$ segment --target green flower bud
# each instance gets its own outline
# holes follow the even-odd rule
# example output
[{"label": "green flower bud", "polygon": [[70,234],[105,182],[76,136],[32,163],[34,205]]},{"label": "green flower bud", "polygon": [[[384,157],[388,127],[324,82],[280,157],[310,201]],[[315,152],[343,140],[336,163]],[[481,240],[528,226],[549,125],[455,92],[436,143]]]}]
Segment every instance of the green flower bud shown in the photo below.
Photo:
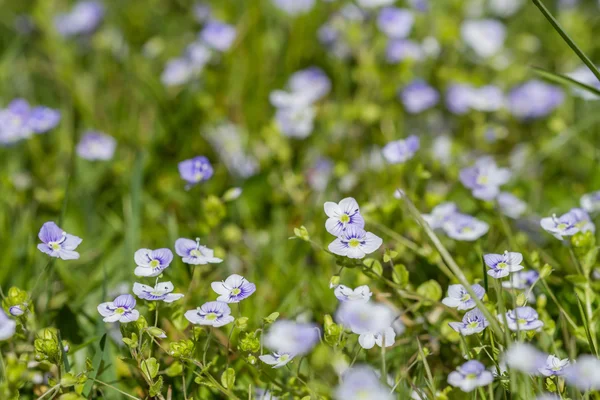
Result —
[{"label": "green flower bud", "polygon": [[245,352],[258,352],[260,349],[260,340],[256,336],[256,332],[249,332],[251,333],[246,333],[244,337],[240,342],[238,347]]}]

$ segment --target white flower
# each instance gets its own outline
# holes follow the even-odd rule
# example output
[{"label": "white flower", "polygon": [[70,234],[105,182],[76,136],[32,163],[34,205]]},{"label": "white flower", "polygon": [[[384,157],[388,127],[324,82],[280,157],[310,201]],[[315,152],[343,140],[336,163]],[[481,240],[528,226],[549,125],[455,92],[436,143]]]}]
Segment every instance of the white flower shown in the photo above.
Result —
[{"label": "white flower", "polygon": [[394,345],[396,333],[392,327],[389,327],[381,332],[373,333],[364,333],[360,335],[358,341],[362,348],[367,349],[371,349],[376,344],[380,347],[390,347]]},{"label": "white flower", "polygon": [[164,269],[168,267],[173,259],[172,251],[166,248],[156,249],[158,250],[142,249],[138,250],[133,256],[137,266],[134,272],[135,276],[146,277],[154,277],[160,275]]},{"label": "white flower", "polygon": [[294,357],[294,355],[287,353],[274,353],[272,354],[259,356],[259,359],[269,365],[271,365],[275,368],[280,368],[284,366],[291,361]]},{"label": "white flower", "polygon": [[162,282],[156,283],[154,288],[150,286],[142,284],[136,282],[133,287],[133,291],[139,298],[150,301],[163,301],[167,303],[171,303],[185,296],[179,293],[171,293],[174,289],[174,285],[170,282]]},{"label": "white flower", "polygon": [[569,358],[563,359],[559,359],[561,358],[549,354],[543,367],[538,368],[539,373],[545,376],[560,376],[564,374],[565,370],[570,364]]},{"label": "white flower", "polygon": [[328,246],[329,251],[337,255],[349,257],[349,258],[360,259],[364,258],[366,254],[370,254],[376,251],[382,244],[384,240],[370,232],[367,232],[363,229],[351,225],[347,227],[343,233]]},{"label": "white flower", "polygon": [[583,391],[594,390],[600,389],[600,360],[592,355],[583,355],[578,358],[576,362],[567,368],[564,375],[567,382],[568,383],[575,386]]},{"label": "white flower", "polygon": [[183,238],[179,238],[175,243],[176,253],[181,256],[183,262],[192,265],[204,265],[208,263],[221,263],[223,260],[214,256],[214,251],[208,247],[200,245],[199,239],[194,240]]},{"label": "white flower", "polygon": [[339,236],[350,226],[354,226],[360,228],[364,228],[364,220],[360,213],[359,206],[355,199],[349,197],[342,200],[337,204],[333,202],[326,202],[324,205],[325,214],[329,217],[326,222],[326,231],[333,235]]},{"label": "white flower", "polygon": [[437,229],[442,228],[444,223],[451,217],[458,212],[456,204],[452,202],[446,202],[440,204],[435,207],[430,214],[423,214],[422,216],[425,221],[429,224],[432,229]]},{"label": "white flower", "polygon": [[499,52],[503,47],[506,36],[506,28],[501,22],[491,19],[484,19],[480,20],[468,20],[464,22],[461,27],[461,35],[464,42],[478,55],[483,58],[487,58],[492,56]]},{"label": "white flower", "polygon": [[16,323],[13,319],[9,318],[3,310],[0,310],[0,340],[6,340],[11,338],[14,334],[16,330]]},{"label": "white flower", "polygon": [[136,300],[132,295],[124,294],[124,295],[117,296],[113,302],[106,302],[99,305],[97,307],[98,312],[104,317],[104,322],[116,322],[127,323],[135,321],[139,318],[139,311],[135,310]]},{"label": "white flower", "polygon": [[250,282],[240,275],[233,274],[224,281],[220,282],[212,282],[211,287],[219,296],[216,300],[228,303],[237,303],[253,294],[256,290],[256,285]]},{"label": "white flower", "polygon": [[540,368],[541,368],[545,365],[546,355],[538,350],[530,344],[517,342],[511,345],[502,357],[502,361],[509,367],[528,374],[537,374]]},{"label": "white flower", "polygon": [[367,285],[363,285],[353,289],[343,285],[340,285],[335,288],[334,293],[337,299],[341,301],[357,301],[366,302],[371,298],[372,294],[368,286]]},{"label": "white flower", "polygon": [[194,310],[190,310],[185,313],[185,318],[193,324],[202,325],[206,325],[216,327],[220,327],[228,324],[234,321],[234,317],[230,315],[231,313],[231,309],[226,303],[218,301],[212,301],[206,303]]}]

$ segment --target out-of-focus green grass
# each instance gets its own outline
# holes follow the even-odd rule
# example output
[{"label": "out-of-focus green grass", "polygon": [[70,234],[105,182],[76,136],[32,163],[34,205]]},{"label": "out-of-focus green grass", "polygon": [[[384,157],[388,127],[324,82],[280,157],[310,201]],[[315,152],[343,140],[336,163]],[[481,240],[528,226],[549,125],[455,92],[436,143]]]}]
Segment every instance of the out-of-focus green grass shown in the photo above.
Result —
[{"label": "out-of-focus green grass", "polygon": [[[107,1],[106,22],[90,40],[64,40],[53,31],[52,16],[68,7],[68,1],[0,1],[0,102],[3,106],[16,97],[61,109],[62,123],[52,131],[0,151],[0,286],[30,288],[49,260],[36,249],[38,228],[47,220],[61,221],[65,230],[83,238],[80,261],[54,263],[42,281],[40,325],[56,325],[74,345],[99,335],[96,305],[109,299],[102,294],[122,283],[133,285],[133,253],[139,248],[171,247],[178,237],[198,237],[226,260],[222,265],[199,267],[202,279],[183,302],[189,309],[214,298],[209,284],[238,271],[257,285],[257,293],[243,303],[243,313],[256,323],[274,310],[290,318],[304,313],[318,321],[335,310],[337,302],[329,288],[329,278],[338,270],[333,258],[303,242],[288,240],[296,226],[305,225],[315,240],[326,245],[330,239],[324,228],[323,202],[353,195],[361,204],[371,229],[400,251],[400,261],[408,267],[413,285],[435,278],[444,289],[449,281],[436,269],[436,256],[422,257],[404,247],[374,225],[379,223],[409,239],[425,252],[432,251],[424,235],[391,194],[397,186],[408,189],[423,212],[442,199],[430,182],[448,183],[450,196],[465,212],[478,213],[495,225],[479,243],[481,248],[501,252],[509,243],[493,210],[484,207],[455,182],[465,154],[472,150],[492,154],[503,164],[516,143],[526,143],[532,151],[526,161],[529,168],[511,187],[540,215],[563,211],[577,203],[581,194],[599,188],[598,149],[600,142],[597,105],[571,98],[549,119],[522,124],[504,114],[452,117],[440,106],[441,123],[434,123],[429,116],[405,116],[396,98],[396,88],[420,76],[441,89],[454,80],[509,87],[533,76],[531,65],[568,73],[580,63],[533,7],[528,5],[509,21],[510,67],[501,71],[475,64],[465,57],[458,36],[465,2],[457,0],[433,2],[431,13],[418,16],[415,36],[436,36],[444,49],[438,60],[418,67],[409,64],[390,66],[383,62],[384,37],[372,37],[374,30],[352,32],[353,45],[360,49],[358,60],[348,63],[332,58],[317,41],[315,33],[336,5],[320,2],[310,14],[293,19],[278,13],[268,0],[230,0],[211,3],[217,16],[237,26],[239,36],[233,49],[204,71],[201,82],[175,89],[162,87],[159,78],[166,59],[179,55],[200,29],[191,16],[189,1]],[[333,81],[333,91],[321,106],[314,134],[303,142],[281,137],[272,123],[273,110],[268,101],[269,91],[283,87],[291,72],[313,65],[321,66]],[[359,171],[356,161],[372,147],[418,131],[425,154],[434,135],[452,133],[455,162],[445,167],[429,156],[417,157],[408,164],[375,171]],[[250,151],[260,159],[260,173],[244,182],[231,176],[203,134],[225,120],[239,124]],[[90,163],[74,156],[73,148],[84,129],[99,129],[117,138],[118,150],[112,163]],[[563,25],[593,59],[598,59],[598,17],[576,9],[559,14]],[[217,169],[213,179],[186,192],[177,172],[177,162],[200,154],[208,156]],[[334,178],[324,193],[311,192],[304,176],[319,154],[335,160]],[[468,277],[480,277],[479,256],[468,244],[447,242]],[[224,204],[223,217],[214,227],[206,223],[217,212],[206,200],[238,185],[245,189],[240,199]],[[179,291],[187,292],[192,272],[177,258],[165,273]],[[495,121],[507,127],[508,137],[493,144],[483,140],[483,124]],[[31,35],[18,35],[13,28],[15,15],[30,14],[37,28]],[[347,193],[338,188],[341,177],[357,171],[358,185]],[[546,251],[558,261],[557,270],[568,258],[552,242]],[[144,54],[144,45],[151,41],[163,49],[154,59]],[[533,250],[532,242],[521,232],[512,237],[524,250]],[[402,365],[410,352],[398,347],[391,367]],[[364,282],[366,278],[353,271],[343,277],[350,284]],[[27,173],[31,184],[21,189],[14,182]],[[440,350],[440,363],[453,356]],[[576,306],[571,295],[565,306]],[[415,173],[426,169],[431,177]],[[332,374],[323,364],[319,370]]]}]

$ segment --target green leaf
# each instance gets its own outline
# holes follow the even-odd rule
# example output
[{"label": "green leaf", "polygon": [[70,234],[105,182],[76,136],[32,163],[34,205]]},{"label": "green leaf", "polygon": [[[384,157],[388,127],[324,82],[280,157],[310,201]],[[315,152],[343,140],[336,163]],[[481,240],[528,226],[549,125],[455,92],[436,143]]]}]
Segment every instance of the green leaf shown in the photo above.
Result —
[{"label": "green leaf", "polygon": [[363,261],[364,265],[374,273],[380,276],[383,274],[383,268],[381,264],[378,260],[372,258],[368,258]]},{"label": "green leaf", "polygon": [[150,397],[156,397],[159,393],[160,395],[163,385],[163,378],[164,377],[160,376],[159,377],[150,387],[150,392],[149,390]]},{"label": "green leaf", "polygon": [[232,368],[228,368],[221,376],[221,383],[225,388],[230,389],[234,386],[236,376],[235,375],[235,370]]},{"label": "green leaf", "polygon": [[441,287],[437,281],[433,280],[430,280],[420,285],[417,289],[417,293],[422,296],[429,300],[437,302],[442,298],[443,292]]},{"label": "green leaf", "polygon": [[103,363],[105,354],[107,337],[106,332],[101,338],[99,342],[99,347],[97,350],[92,362],[93,368],[94,373],[90,375],[90,380],[85,384],[84,391],[84,396],[89,397],[91,391],[93,386],[93,379],[97,379],[100,374],[101,364]]},{"label": "green leaf", "polygon": [[403,287],[405,287],[409,282],[409,273],[405,266],[402,264],[396,264],[393,268],[393,275],[392,277],[394,282]]},{"label": "green leaf", "polygon": [[141,362],[140,367],[142,372],[149,380],[153,380],[157,375],[159,370],[159,365],[156,359],[152,357],[148,359]]},{"label": "green leaf", "polygon": [[534,72],[542,78],[551,82],[560,84],[571,87],[575,87],[586,91],[600,97],[600,90],[592,86],[585,84],[567,76],[551,72],[541,68],[533,67]]}]

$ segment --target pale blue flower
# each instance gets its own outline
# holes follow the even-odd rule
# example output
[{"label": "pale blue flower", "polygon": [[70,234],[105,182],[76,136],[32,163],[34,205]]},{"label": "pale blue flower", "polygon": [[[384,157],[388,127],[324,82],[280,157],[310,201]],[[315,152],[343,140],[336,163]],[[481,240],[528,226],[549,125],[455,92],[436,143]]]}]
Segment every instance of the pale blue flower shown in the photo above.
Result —
[{"label": "pale blue flower", "polygon": [[352,289],[344,285],[339,285],[335,288],[334,293],[337,299],[343,302],[350,301],[368,302],[371,297],[372,293],[367,285],[363,285]]},{"label": "pale blue flower", "polygon": [[178,165],[179,172],[182,179],[186,181],[190,186],[201,182],[206,181],[212,177],[214,171],[210,162],[205,156],[198,156],[194,158],[182,161]]},{"label": "pale blue flower", "polygon": [[365,365],[363,366],[359,365],[350,368],[343,373],[341,382],[335,390],[334,395],[334,400],[361,400],[365,399],[390,400],[395,398],[390,392],[389,388],[381,383],[379,378],[375,372],[371,367]]},{"label": "pale blue flower", "polygon": [[137,267],[134,272],[135,275],[141,277],[154,277],[158,276],[169,266],[173,259],[173,254],[169,248],[163,248],[154,250],[143,248],[136,251],[134,255],[134,259]]},{"label": "pale blue flower", "polygon": [[85,35],[93,33],[101,23],[104,17],[104,7],[99,1],[81,1],[74,6],[70,12],[58,15],[54,20],[54,24],[58,32],[65,37],[69,37],[79,35]]},{"label": "pale blue flower", "polygon": [[325,224],[327,232],[335,236],[340,236],[348,227],[353,226],[360,228],[364,228],[365,222],[360,212],[360,209],[358,204],[354,198],[349,197],[343,199],[338,203],[328,201],[324,203],[324,210],[328,218]]},{"label": "pale blue flower", "polygon": [[220,327],[228,324],[234,321],[234,317],[231,314],[231,310],[227,303],[216,301],[211,301],[206,303],[194,310],[190,310],[184,313],[185,318],[193,324],[216,327]]},{"label": "pale blue flower", "polygon": [[517,252],[510,252],[506,251],[502,254],[484,254],[484,262],[489,268],[486,273],[494,278],[499,279],[508,276],[510,273],[519,271],[525,268],[521,264],[523,260],[522,254]]},{"label": "pale blue flower", "polygon": [[485,222],[480,220],[470,215],[455,213],[443,223],[442,228],[447,235],[455,240],[472,241],[476,240],[488,232],[490,226]]},{"label": "pale blue flower", "polygon": [[452,329],[464,336],[473,335],[473,334],[482,332],[489,325],[489,321],[485,317],[482,312],[478,308],[473,310],[469,311],[463,316],[462,322],[450,322],[449,325]]},{"label": "pale blue flower", "polygon": [[284,354],[303,355],[307,353],[319,342],[320,334],[317,326],[310,323],[301,323],[288,320],[277,320],[270,328],[264,337],[264,345],[279,354]]},{"label": "pale blue flower", "polygon": [[464,392],[470,392],[479,387],[486,386],[493,382],[493,376],[491,372],[487,371],[482,363],[476,360],[470,360],[459,367],[448,375],[448,383],[452,386],[460,388]]},{"label": "pale blue flower", "polygon": [[439,94],[437,90],[423,81],[419,80],[415,80],[400,91],[399,96],[407,112],[413,114],[419,113],[427,110],[435,106],[439,100]]},{"label": "pale blue flower", "polygon": [[0,341],[7,340],[11,338],[14,334],[16,330],[16,321],[7,316],[4,310],[0,309]]},{"label": "pale blue flower", "polygon": [[434,207],[430,214],[423,214],[422,216],[425,221],[429,224],[432,229],[438,229],[443,228],[444,223],[448,221],[453,216],[458,213],[458,210],[456,204],[452,202],[444,202]]},{"label": "pale blue flower", "polygon": [[133,287],[133,291],[135,295],[142,299],[149,301],[163,301],[166,303],[171,303],[180,299],[185,295],[178,293],[171,293],[174,289],[174,285],[170,282],[157,282],[154,287],[153,287],[135,282]]},{"label": "pale blue flower", "polygon": [[368,254],[375,252],[382,244],[384,240],[370,232],[367,232],[363,229],[350,224],[339,236],[339,237],[329,244],[328,248],[330,252],[337,255],[344,256],[355,259],[362,259]]},{"label": "pale blue flower", "polygon": [[223,260],[214,256],[214,251],[206,246],[200,245],[199,237],[195,240],[184,238],[178,238],[175,244],[176,253],[181,256],[184,263],[192,265],[204,265],[210,263],[221,263]]},{"label": "pale blue flower", "polygon": [[404,163],[412,158],[418,150],[420,146],[420,142],[418,136],[412,135],[403,140],[398,140],[387,143],[382,150],[382,154],[389,164],[393,164]]},{"label": "pale blue flower", "polygon": [[600,191],[593,191],[595,192],[585,194],[581,197],[580,202],[581,208],[583,208],[586,212],[590,213],[594,213],[600,211]]},{"label": "pale blue flower", "polygon": [[[593,73],[587,66],[583,65],[571,73],[566,75],[577,81],[600,90],[600,82]],[[599,100],[600,98],[599,96],[587,90],[579,88],[573,84],[572,90],[574,95],[578,96],[585,100]]]},{"label": "pale blue flower", "polygon": [[411,32],[414,22],[414,15],[410,10],[393,7],[385,7],[380,10],[377,21],[378,28],[390,38],[399,39],[406,38]]},{"label": "pale blue flower", "polygon": [[91,161],[97,161],[95,160],[106,161],[112,159],[116,148],[116,140],[112,137],[101,132],[87,131],[82,137],[76,148],[76,153],[82,158]]},{"label": "pale blue flower", "polygon": [[474,197],[484,200],[493,200],[500,192],[500,186],[508,182],[511,176],[510,170],[506,168],[498,168],[492,157],[480,157],[472,167],[462,169],[460,172],[460,179],[464,186],[471,190]]},{"label": "pale blue flower", "polygon": [[56,225],[54,222],[45,222],[38,235],[39,238],[43,243],[37,245],[37,248],[41,251],[53,257],[59,258],[66,260],[78,259],[81,256],[75,250],[82,241],[82,239],[76,236],[67,233]]},{"label": "pale blue flower", "polygon": [[[448,296],[443,299],[442,302],[445,305],[449,307],[455,308],[458,310],[469,310],[475,307],[476,305],[475,301],[467,291],[463,285],[457,284],[453,284],[448,287]],[[482,300],[485,294],[485,289],[481,285],[477,284],[473,284],[471,287],[477,296],[478,299]]]},{"label": "pale blue flower", "polygon": [[503,48],[506,35],[506,27],[502,22],[492,19],[482,19],[480,20],[467,20],[462,23],[461,28],[461,36],[466,45],[472,49],[479,57],[488,58],[498,53]]},{"label": "pale blue flower", "polygon": [[564,359],[560,359],[560,358],[553,355],[548,355],[544,366],[538,369],[539,373],[543,375],[548,377],[555,376],[560,376],[564,375],[566,368],[570,365],[570,361],[568,358]]},{"label": "pale blue flower", "polygon": [[313,8],[315,4],[315,0],[272,0],[275,6],[289,15],[294,16],[307,13]]},{"label": "pale blue flower", "polygon": [[506,192],[500,192],[496,198],[497,203],[500,210],[503,214],[511,218],[515,219],[520,217],[526,212],[527,208],[527,203],[518,198],[510,193]]},{"label": "pale blue flower", "polygon": [[388,41],[386,48],[386,59],[389,63],[394,64],[407,60],[422,61],[425,57],[425,53],[421,45],[414,41],[406,39],[396,39]]},{"label": "pale blue flower", "polygon": [[546,116],[563,103],[565,95],[562,89],[556,86],[548,84],[542,81],[533,79],[511,90],[508,96],[509,111],[518,119],[527,120],[539,118]]},{"label": "pale blue flower", "polygon": [[272,366],[272,368],[280,368],[284,366],[288,363],[293,359],[295,355],[287,353],[272,353],[274,354],[262,355],[258,358],[265,363]]},{"label": "pale blue flower", "polygon": [[542,228],[556,237],[557,239],[562,240],[564,236],[572,236],[579,232],[586,232],[588,231],[595,232],[595,226],[592,222],[588,214],[583,210],[578,208],[574,208],[567,213],[559,217],[554,214],[550,217],[542,218],[540,224]]},{"label": "pale blue flower", "polygon": [[588,354],[579,356],[575,362],[565,369],[564,376],[567,383],[574,386],[583,391],[596,390],[600,390],[600,359]]},{"label": "pale blue flower", "polygon": [[104,322],[116,322],[127,323],[136,321],[139,317],[139,311],[135,310],[134,308],[136,304],[135,298],[129,294],[125,294],[117,297],[111,302],[106,302],[98,305],[97,310],[104,318]]},{"label": "pale blue flower", "polygon": [[245,299],[252,295],[256,290],[256,285],[250,282],[242,276],[236,274],[232,274],[224,281],[210,283],[212,288],[219,296],[216,301],[221,301],[227,303],[237,303],[244,299]]},{"label": "pale blue flower", "polygon": [[229,50],[236,38],[237,34],[234,26],[218,21],[212,20],[207,23],[199,35],[200,40],[210,47],[221,52]]},{"label": "pale blue flower", "polygon": [[[513,310],[509,310],[506,314],[506,319],[508,327],[511,331],[529,331],[538,330],[544,325],[543,321],[539,320],[539,315],[534,309],[528,306],[523,307],[518,307]],[[503,318],[499,315],[499,320],[503,323]]]}]

